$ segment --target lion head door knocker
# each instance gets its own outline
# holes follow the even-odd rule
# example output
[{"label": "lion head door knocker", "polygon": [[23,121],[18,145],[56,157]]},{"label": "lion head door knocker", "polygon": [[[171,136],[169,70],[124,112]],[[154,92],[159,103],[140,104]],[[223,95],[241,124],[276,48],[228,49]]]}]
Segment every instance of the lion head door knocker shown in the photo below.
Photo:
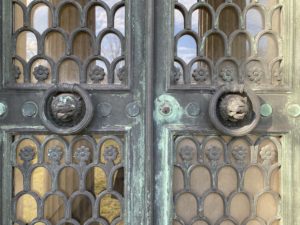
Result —
[{"label": "lion head door knocker", "polygon": [[257,125],[259,121],[260,117],[259,111],[260,105],[259,100],[255,93],[242,85],[227,85],[221,87],[214,95],[210,101],[209,112],[210,119],[214,126],[221,132],[227,135],[234,136],[242,136],[247,134],[253,130]]},{"label": "lion head door knocker", "polygon": [[87,127],[92,118],[93,114],[93,106],[91,102],[90,98],[86,91],[80,88],[78,85],[62,84],[49,89],[45,94],[44,100],[42,102],[40,106],[40,116],[45,126],[51,131],[55,133],[62,134],[69,134],[76,133]]},{"label": "lion head door knocker", "polygon": [[53,118],[57,123],[62,125],[63,126],[68,124],[69,123],[76,123],[77,120],[80,119],[82,112],[82,105],[84,104],[81,97],[75,94],[68,93],[68,94],[63,93],[56,96],[53,96],[51,102],[51,107],[50,107]]}]

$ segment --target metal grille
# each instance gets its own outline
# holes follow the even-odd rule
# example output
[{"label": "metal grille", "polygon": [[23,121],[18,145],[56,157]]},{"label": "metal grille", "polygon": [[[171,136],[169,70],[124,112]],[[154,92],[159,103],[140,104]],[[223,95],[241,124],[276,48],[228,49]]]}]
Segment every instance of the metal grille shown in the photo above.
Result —
[{"label": "metal grille", "polygon": [[22,88],[27,87],[36,88],[59,83],[78,83],[85,84],[89,87],[100,89],[107,88],[123,88],[127,86],[129,81],[127,75],[127,71],[125,63],[125,1],[121,0],[108,0],[104,1],[94,0],[55,0],[51,1],[43,0],[13,0],[13,6],[14,14],[13,19],[14,23],[13,42],[14,46],[13,57],[13,65],[10,84]]},{"label": "metal grille", "polygon": [[239,224],[244,225],[280,225],[280,163],[279,163],[281,148],[280,137],[260,136],[249,136],[241,138],[233,138],[217,136],[179,136],[175,142],[175,155],[173,187],[175,215],[173,225],[211,225],[215,224],[222,225],[235,225]]},{"label": "metal grille", "polygon": [[87,225],[123,225],[124,174],[123,165],[123,155],[124,153],[122,136],[103,136],[99,135],[87,136],[67,136],[61,137],[54,135],[17,135],[13,144],[14,198],[13,197],[14,220],[14,224],[24,225],[27,224],[51,225],[49,224],[74,225],[84,224]]},{"label": "metal grille", "polygon": [[288,81],[288,77],[284,75],[283,69],[282,44],[282,35],[281,31],[283,6],[280,0],[274,0],[270,1],[262,0],[255,1],[231,0],[176,0],[174,6],[174,30],[175,34],[174,43],[175,52],[173,74],[170,80],[171,88],[188,89],[211,89],[223,84],[234,83],[244,83],[253,88],[259,90],[276,90],[286,88]]}]

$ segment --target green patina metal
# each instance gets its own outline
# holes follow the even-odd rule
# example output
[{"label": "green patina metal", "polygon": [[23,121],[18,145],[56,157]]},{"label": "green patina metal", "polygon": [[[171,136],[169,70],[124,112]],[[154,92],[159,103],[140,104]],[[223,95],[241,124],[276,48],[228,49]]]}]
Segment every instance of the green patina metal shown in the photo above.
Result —
[{"label": "green patina metal", "polygon": [[173,96],[169,95],[160,95],[155,101],[154,106],[155,104],[154,111],[154,120],[162,124],[167,122],[168,123],[180,123],[180,121],[184,113],[184,110]]},{"label": "green patina metal", "polygon": [[0,105],[0,116],[4,116],[7,111],[7,107],[6,104],[1,102]]},{"label": "green patina metal", "polygon": [[290,116],[295,118],[299,116],[300,114],[300,108],[299,104],[291,104],[293,105],[289,105],[287,109],[287,111]]},{"label": "green patina metal", "polygon": [[272,115],[273,110],[271,105],[269,104],[264,104],[262,105],[261,106],[260,113],[263,117],[267,117]]},{"label": "green patina metal", "polygon": [[[163,80],[166,74],[171,74],[170,66],[173,62],[173,45],[172,41],[173,33],[172,27],[173,23],[173,1],[126,0],[126,4],[129,6],[126,26],[130,28],[130,37],[127,41],[131,43],[132,50],[127,50],[131,58],[130,65],[130,70],[133,75],[132,94],[122,93],[101,94],[101,102],[114,103],[111,110],[105,110],[106,117],[118,118],[114,121],[104,121],[99,131],[106,132],[110,129],[124,131],[126,135],[125,163],[127,177],[125,192],[129,194],[124,197],[126,225],[168,225],[172,224],[173,211],[172,178],[174,154],[173,149],[173,142],[176,133],[185,133],[187,130],[217,134],[214,130],[208,127],[210,123],[200,118],[208,115],[204,103],[199,103],[195,95],[199,96],[203,93],[197,92],[190,94],[183,91],[178,93],[166,90],[168,85]],[[299,176],[300,164],[300,124],[299,120],[300,110],[299,104],[300,100],[300,62],[300,42],[296,40],[300,35],[299,25],[300,21],[300,13],[296,10],[300,9],[300,1],[292,0],[279,0],[285,7],[285,23],[283,35],[284,42],[283,51],[285,63],[284,73],[290,75],[291,90],[281,92],[279,95],[286,95],[288,100],[282,103],[281,108],[273,104],[276,100],[277,93],[275,91],[272,103],[263,105],[261,109],[261,114],[271,120],[274,125],[281,117],[273,117],[278,111],[288,113],[290,117],[283,121],[291,127],[283,132],[276,129],[269,131],[267,126],[256,132],[260,133],[282,135],[283,148],[280,155],[282,167],[282,206],[281,211],[284,225],[300,225],[300,219],[300,180]],[[33,119],[24,123],[1,124],[1,167],[2,179],[0,179],[1,191],[1,209],[0,216],[2,225],[12,224],[12,168],[10,168],[12,135],[17,132],[47,132],[37,119]],[[2,21],[2,68],[3,86],[5,81],[9,80],[11,72],[11,55],[12,1],[5,0],[1,3]],[[10,99],[18,99],[26,95],[38,103],[43,91],[22,91],[16,94],[15,89],[2,89],[0,93],[1,101],[9,101],[8,107],[14,105]],[[140,107],[138,114],[134,106],[133,117],[124,116],[127,103],[138,102]],[[185,96],[202,107],[189,109],[184,107],[192,103],[185,101]],[[0,116],[6,117],[6,110],[11,110],[0,105]],[[90,91],[95,101],[98,101],[99,92]],[[194,128],[196,123],[201,120],[203,127]],[[123,108],[111,116],[110,113],[116,109]],[[193,118],[189,121],[186,114]],[[118,102],[114,102],[114,98],[119,98]],[[16,112],[22,113],[21,107]],[[199,115],[200,108],[203,115]],[[265,99],[265,94],[260,96]],[[100,127],[92,127],[96,130]]]}]

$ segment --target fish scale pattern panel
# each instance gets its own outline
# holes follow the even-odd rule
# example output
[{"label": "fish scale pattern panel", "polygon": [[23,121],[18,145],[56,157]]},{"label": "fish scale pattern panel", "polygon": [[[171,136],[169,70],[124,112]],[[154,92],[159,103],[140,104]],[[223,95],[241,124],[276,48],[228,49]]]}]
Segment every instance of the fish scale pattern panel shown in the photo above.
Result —
[{"label": "fish scale pattern panel", "polygon": [[216,136],[198,136],[180,136],[176,138],[175,143],[173,179],[174,216],[173,225],[281,225],[280,208],[280,165],[281,137],[271,136],[250,136],[239,138],[235,138]]},{"label": "fish scale pattern panel", "polygon": [[210,89],[217,86],[232,83],[240,83],[245,84],[257,90],[281,90],[289,87],[289,77],[284,73],[283,66],[283,56],[282,47],[285,43],[282,36],[283,24],[284,7],[281,1],[273,0],[198,0],[174,0],[174,63],[172,73],[169,80],[171,88],[188,89]]},{"label": "fish scale pattern panel", "polygon": [[29,135],[15,135],[15,140],[12,145],[13,151],[13,160],[12,167],[14,176],[13,189],[13,217],[14,225],[24,225],[26,224],[37,225],[124,225],[123,219],[124,201],[124,167],[123,160],[124,148],[123,150],[124,135],[120,134],[112,135],[94,135],[68,136],[44,135]]},{"label": "fish scale pattern panel", "polygon": [[126,55],[126,37],[125,33],[126,15],[126,4],[124,0],[44,0],[13,0],[13,32],[12,36],[13,42],[12,71],[11,76],[6,83],[13,86],[37,88],[62,83],[79,83],[90,88],[103,89],[123,89],[127,87],[129,82],[129,77],[127,76]]}]

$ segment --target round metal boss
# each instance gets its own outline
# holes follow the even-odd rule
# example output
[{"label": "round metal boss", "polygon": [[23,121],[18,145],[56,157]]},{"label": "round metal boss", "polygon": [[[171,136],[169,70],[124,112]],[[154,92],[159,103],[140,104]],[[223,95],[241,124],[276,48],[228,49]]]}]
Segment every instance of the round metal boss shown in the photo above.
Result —
[{"label": "round metal boss", "polygon": [[216,129],[223,133],[227,135],[234,136],[243,136],[247,134],[253,130],[257,125],[260,119],[260,102],[257,96],[252,90],[248,89],[242,85],[226,85],[220,87],[216,93],[215,93],[210,101],[209,108],[209,116],[212,123]]},{"label": "round metal boss", "polygon": [[45,93],[44,98],[40,105],[39,115],[44,125],[51,131],[58,134],[71,134],[79,132],[88,126],[93,116],[93,106],[88,93],[84,90],[78,85],[68,84],[61,84],[51,88]]}]

